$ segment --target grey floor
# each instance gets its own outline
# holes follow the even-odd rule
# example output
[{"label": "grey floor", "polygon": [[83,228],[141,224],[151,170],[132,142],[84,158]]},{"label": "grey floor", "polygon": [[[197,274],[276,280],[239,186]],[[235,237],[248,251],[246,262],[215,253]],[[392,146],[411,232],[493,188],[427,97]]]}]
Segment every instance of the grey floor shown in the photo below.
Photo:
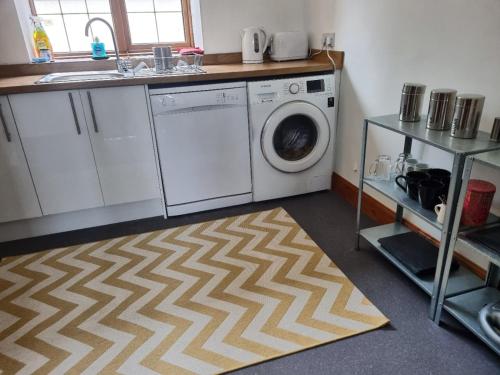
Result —
[{"label": "grey floor", "polygon": [[[354,236],[355,210],[331,191],[309,195],[237,207],[181,217],[167,220],[155,219],[110,226],[35,239],[0,244],[0,254],[18,254],[128,234],[145,232],[161,228],[171,227],[278,207],[284,207],[354,283],[391,321],[391,325],[379,330],[239,370],[235,374],[423,374],[500,374],[500,359],[491,351],[450,317],[444,313],[442,326],[437,326],[427,318],[429,298],[365,242],[361,251],[353,251]],[[364,225],[371,225],[366,218]]]}]

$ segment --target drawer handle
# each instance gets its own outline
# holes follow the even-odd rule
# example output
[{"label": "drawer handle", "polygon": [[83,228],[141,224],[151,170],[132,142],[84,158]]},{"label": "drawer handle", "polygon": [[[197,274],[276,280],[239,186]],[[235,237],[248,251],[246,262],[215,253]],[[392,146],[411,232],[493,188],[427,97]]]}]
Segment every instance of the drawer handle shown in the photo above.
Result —
[{"label": "drawer handle", "polygon": [[68,93],[69,98],[73,115],[77,132],[78,136],[79,135],[81,134],[81,130],[78,119],[74,102],[72,92]]},{"label": "drawer handle", "polygon": [[87,91],[87,95],[90,107],[91,115],[94,127],[95,134],[96,133],[100,132],[99,131],[93,104],[91,95],[90,91]]},{"label": "drawer handle", "polygon": [[3,113],[2,104],[0,104],[0,120],[2,123],[2,124],[7,141],[10,142],[12,141],[11,133],[10,133],[6,123],[5,118]]}]

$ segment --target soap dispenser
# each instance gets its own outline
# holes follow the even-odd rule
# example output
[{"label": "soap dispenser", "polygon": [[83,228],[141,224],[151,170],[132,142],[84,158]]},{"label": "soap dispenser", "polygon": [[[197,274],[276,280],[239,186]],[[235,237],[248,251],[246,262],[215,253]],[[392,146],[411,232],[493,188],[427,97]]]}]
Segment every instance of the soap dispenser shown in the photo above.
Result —
[{"label": "soap dispenser", "polygon": [[96,36],[92,44],[91,42],[92,54],[92,59],[97,60],[104,59],[108,59],[109,57],[107,56],[106,49],[104,43],[100,42],[99,38],[97,37]]}]

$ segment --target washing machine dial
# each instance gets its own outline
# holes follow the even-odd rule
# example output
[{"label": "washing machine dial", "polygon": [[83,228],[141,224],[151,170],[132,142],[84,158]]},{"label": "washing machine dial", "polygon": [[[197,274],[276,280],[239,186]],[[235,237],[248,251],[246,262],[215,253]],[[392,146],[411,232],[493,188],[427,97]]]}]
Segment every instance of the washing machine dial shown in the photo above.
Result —
[{"label": "washing machine dial", "polygon": [[299,93],[300,89],[300,87],[298,83],[291,83],[289,87],[289,92],[294,95]]}]

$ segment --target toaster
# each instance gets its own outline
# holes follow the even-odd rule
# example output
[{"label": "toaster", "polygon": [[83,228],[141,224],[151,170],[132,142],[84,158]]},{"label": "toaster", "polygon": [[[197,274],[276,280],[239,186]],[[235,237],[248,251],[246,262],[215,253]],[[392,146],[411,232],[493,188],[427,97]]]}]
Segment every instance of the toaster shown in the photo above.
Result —
[{"label": "toaster", "polygon": [[307,58],[309,54],[308,39],[307,33],[303,32],[278,32],[272,35],[270,50],[270,58],[274,61],[283,61],[303,59]]}]

